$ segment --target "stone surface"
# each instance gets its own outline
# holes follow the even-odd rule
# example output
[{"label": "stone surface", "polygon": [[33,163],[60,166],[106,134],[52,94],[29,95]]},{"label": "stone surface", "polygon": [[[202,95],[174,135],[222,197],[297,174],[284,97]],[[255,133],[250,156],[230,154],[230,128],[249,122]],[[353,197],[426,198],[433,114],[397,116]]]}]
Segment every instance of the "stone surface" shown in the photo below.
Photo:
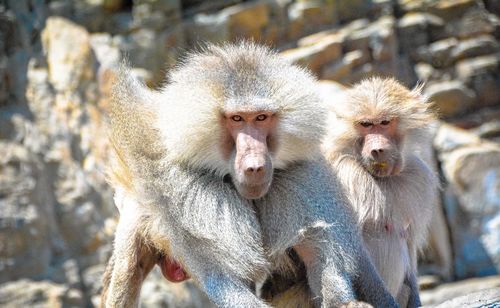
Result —
[{"label": "stone surface", "polygon": [[0,283],[26,277],[41,277],[48,269],[52,254],[51,248],[52,244],[51,229],[55,219],[53,215],[54,197],[50,193],[50,187],[47,182],[48,178],[41,171],[41,164],[28,148],[12,142],[0,141],[0,204]]},{"label": "stone surface", "polygon": [[500,223],[500,145],[480,139],[474,134],[443,124],[436,135],[435,144],[438,151],[442,170],[447,183],[445,188],[444,203],[454,245],[455,265],[455,273],[457,277],[462,278],[477,276],[493,275],[500,270],[500,244],[498,231]]},{"label": "stone surface", "polygon": [[437,308],[447,308],[462,307],[466,308],[481,307],[494,307],[500,304],[500,286],[495,288],[487,289],[454,298],[447,301],[437,306]]},{"label": "stone surface", "polygon": [[469,89],[461,82],[457,80],[453,81],[448,81],[438,82],[430,84],[425,88],[424,92],[434,104],[440,116],[451,116],[463,113],[463,112],[468,110],[473,104],[476,97],[475,93],[470,89]]},{"label": "stone surface", "polygon": [[77,289],[66,287],[68,286],[53,283],[48,281],[32,281],[24,279],[7,284],[0,285],[0,306],[5,307],[84,307],[85,303],[83,295],[81,291]]},{"label": "stone surface", "polygon": [[[500,287],[500,275],[490,277],[469,279],[446,284],[437,287],[433,289],[421,291],[421,300],[424,307],[435,306],[455,298],[460,298],[460,302],[467,298],[462,297],[467,294],[476,294],[470,297],[475,299],[477,294],[475,292],[488,289]],[[497,297],[500,293],[496,293],[491,291],[483,291],[485,296],[481,299],[488,300]],[[469,306],[463,306],[459,304],[454,306],[449,306],[450,302],[448,302],[442,307],[471,307]],[[471,306],[474,307],[478,307],[481,305]]]},{"label": "stone surface", "polygon": [[455,61],[484,55],[496,53],[496,52],[500,51],[500,45],[493,36],[489,35],[482,35],[480,36],[460,41],[460,42],[453,50],[451,55]]},{"label": "stone surface", "polygon": [[342,44],[341,37],[335,35],[331,35],[324,38],[315,44],[288,50],[281,53],[282,56],[292,62],[307,67],[315,73],[319,75],[322,67],[336,60],[342,53]]},{"label": "stone surface", "polygon": [[94,75],[94,65],[91,51],[89,34],[85,29],[63,18],[57,17],[52,17],[47,20],[46,26],[42,34],[42,39],[45,53],[47,54],[47,59],[49,70],[49,80],[57,91],[74,91],[83,83],[89,82]]}]

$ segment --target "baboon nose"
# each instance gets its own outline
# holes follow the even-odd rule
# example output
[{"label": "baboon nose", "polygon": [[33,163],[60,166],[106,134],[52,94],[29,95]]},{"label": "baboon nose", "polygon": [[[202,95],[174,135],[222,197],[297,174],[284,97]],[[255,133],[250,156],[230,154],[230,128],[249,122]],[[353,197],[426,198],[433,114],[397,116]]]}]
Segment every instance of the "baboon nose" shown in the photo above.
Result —
[{"label": "baboon nose", "polygon": [[264,167],[262,166],[248,166],[245,171],[246,175],[257,175],[263,173]]},{"label": "baboon nose", "polygon": [[372,157],[376,159],[380,157],[379,156],[385,151],[382,149],[372,149],[371,152]]}]

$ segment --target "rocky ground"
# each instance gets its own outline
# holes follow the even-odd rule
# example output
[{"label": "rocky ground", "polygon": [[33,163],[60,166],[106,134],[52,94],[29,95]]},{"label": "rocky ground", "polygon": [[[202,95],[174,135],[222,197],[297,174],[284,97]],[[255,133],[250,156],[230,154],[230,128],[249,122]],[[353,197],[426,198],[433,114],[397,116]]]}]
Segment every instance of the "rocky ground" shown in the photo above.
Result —
[{"label": "rocky ground", "polygon": [[[249,38],[272,45],[290,60],[309,68],[321,79],[319,91],[332,102],[345,86],[371,75],[392,75],[411,87],[425,81],[424,92],[436,105],[441,120],[435,124],[434,143],[428,147],[435,154],[436,166],[442,178],[442,198],[436,208],[428,249],[423,255],[420,269],[423,304],[444,307],[470,306],[480,303],[487,305],[499,300],[500,242],[500,3],[494,0],[312,0],[212,1],[190,0],[86,0],[64,1],[8,0],[0,2],[0,306],[12,307],[39,306],[66,306],[89,307],[98,305],[102,274],[109,254],[118,214],[112,202],[112,192],[104,180],[107,160],[106,115],[111,85],[121,58],[127,56],[134,75],[152,87],[158,85],[168,71],[186,51],[200,46],[203,41],[218,42]],[[191,283],[169,284],[156,271],[147,281],[143,289],[143,306],[207,307],[208,301]]]}]

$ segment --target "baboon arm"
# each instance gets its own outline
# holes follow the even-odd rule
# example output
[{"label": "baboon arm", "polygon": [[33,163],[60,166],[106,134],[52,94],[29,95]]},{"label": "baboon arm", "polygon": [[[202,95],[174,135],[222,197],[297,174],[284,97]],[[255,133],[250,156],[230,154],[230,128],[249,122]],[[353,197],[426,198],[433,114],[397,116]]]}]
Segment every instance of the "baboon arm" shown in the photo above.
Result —
[{"label": "baboon arm", "polygon": [[294,249],[306,266],[308,281],[310,288],[314,296],[322,299],[321,307],[336,307],[355,300],[352,283],[347,272],[339,271],[339,267],[340,261],[327,258],[336,254],[323,254],[322,251],[309,243],[305,242],[295,246]]},{"label": "baboon arm", "polygon": [[140,289],[145,278],[154,266],[156,262],[156,256],[148,247],[143,244],[138,230],[140,230],[139,220],[129,215],[122,215],[116,231],[113,256],[106,270],[102,297],[101,298],[101,307],[138,307],[139,301]]},{"label": "baboon arm", "polygon": [[421,305],[419,294],[419,289],[417,280],[416,276],[414,272],[410,272],[412,273],[408,273],[406,277],[405,276],[404,286],[407,286],[409,289],[409,295],[407,305],[408,308],[420,307]]},{"label": "baboon arm", "polygon": [[229,275],[221,270],[216,270],[209,264],[205,264],[205,268],[213,270],[209,273],[207,272],[204,277],[200,277],[199,282],[201,283],[202,287],[212,302],[218,307],[255,307],[266,308],[271,307],[266,304],[254,294],[250,290],[249,286],[238,279],[230,277]]},{"label": "baboon arm", "polygon": [[361,252],[357,253],[359,257],[358,262],[358,266],[356,284],[357,289],[362,300],[370,303],[375,307],[398,307],[398,305],[393,297],[386,288],[384,283],[377,271],[364,247],[360,247]]}]

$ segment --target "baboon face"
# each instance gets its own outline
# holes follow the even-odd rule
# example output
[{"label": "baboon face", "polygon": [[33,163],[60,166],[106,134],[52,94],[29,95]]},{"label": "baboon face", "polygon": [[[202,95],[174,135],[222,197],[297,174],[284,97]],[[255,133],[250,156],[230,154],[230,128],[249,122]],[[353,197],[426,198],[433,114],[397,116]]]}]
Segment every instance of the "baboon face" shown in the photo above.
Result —
[{"label": "baboon face", "polygon": [[373,176],[380,177],[390,176],[400,174],[402,167],[402,157],[399,148],[399,140],[397,130],[397,119],[365,119],[355,124],[356,129],[361,136],[361,147],[360,160],[363,165]]},{"label": "baboon face", "polygon": [[265,195],[270,187],[273,175],[273,168],[269,148],[269,144],[276,127],[277,121],[277,117],[274,113],[266,111],[257,111],[255,112],[226,112],[223,116],[223,125],[227,132],[227,139],[224,147],[231,152],[231,175],[233,183],[238,191],[244,198],[251,199],[257,199]]}]

